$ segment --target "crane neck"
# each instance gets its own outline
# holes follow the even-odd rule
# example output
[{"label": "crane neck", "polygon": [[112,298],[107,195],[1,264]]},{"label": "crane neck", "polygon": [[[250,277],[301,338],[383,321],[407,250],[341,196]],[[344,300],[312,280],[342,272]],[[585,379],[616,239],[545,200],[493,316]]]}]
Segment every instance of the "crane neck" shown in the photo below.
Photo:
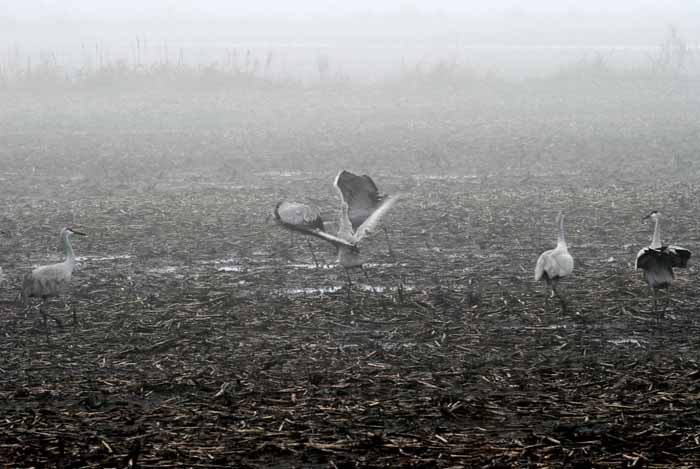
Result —
[{"label": "crane neck", "polygon": [[655,224],[652,242],[651,247],[655,249],[662,247],[660,232],[660,225],[658,217],[656,217],[655,220]]},{"label": "crane neck", "polygon": [[71,265],[75,265],[75,255],[69,238],[71,233],[65,232],[62,237],[62,241],[66,258],[65,262]]},{"label": "crane neck", "polygon": [[341,205],[339,220],[338,237],[345,240],[351,240],[353,235],[352,225],[349,218],[348,207],[344,201]]},{"label": "crane neck", "polygon": [[559,220],[559,230],[558,234],[557,247],[562,247],[566,248],[567,244],[566,243],[564,227],[564,217],[560,215]]}]

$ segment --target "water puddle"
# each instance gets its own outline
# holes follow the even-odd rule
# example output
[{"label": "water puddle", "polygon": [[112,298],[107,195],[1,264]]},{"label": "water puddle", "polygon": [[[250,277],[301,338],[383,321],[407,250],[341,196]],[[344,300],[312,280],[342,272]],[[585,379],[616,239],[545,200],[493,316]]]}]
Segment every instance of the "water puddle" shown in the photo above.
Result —
[{"label": "water puddle", "polygon": [[[321,295],[331,293],[335,293],[347,287],[343,285],[344,286],[332,286],[316,288],[289,288],[278,290],[279,294],[296,295]],[[353,290],[359,290],[367,292],[379,293],[394,292],[398,290],[398,287],[373,286],[372,285],[353,283]],[[413,286],[403,286],[404,291],[411,291],[416,288]]]},{"label": "water puddle", "polygon": [[288,264],[289,267],[301,269],[316,269],[327,270],[332,269],[336,267],[336,264],[320,264],[317,268],[316,264],[310,263],[311,264],[301,263],[297,263],[295,264]]},{"label": "water puddle", "polygon": [[414,175],[413,178],[417,180],[435,180],[439,181],[448,180],[460,180],[479,179],[481,176],[473,175],[455,175],[433,174],[427,174],[425,175]]},{"label": "water puddle", "polygon": [[149,273],[162,274],[174,273],[178,271],[181,267],[173,266],[164,266],[166,267],[153,268],[148,270]]},{"label": "water puddle", "polygon": [[640,348],[643,348],[643,346],[638,339],[626,338],[624,339],[618,339],[608,340],[608,342],[618,346],[621,345],[625,345],[629,344],[631,345],[635,345]]},{"label": "water puddle", "polygon": [[[380,293],[390,292],[394,292],[398,291],[399,287],[394,287],[376,286],[364,284],[355,284],[354,287],[358,288],[364,291]],[[411,291],[415,290],[415,286],[409,286],[405,285],[402,287],[404,291]]]},{"label": "water puddle", "polygon": [[289,288],[278,290],[280,294],[293,295],[321,295],[330,293],[334,293],[339,291],[344,287],[338,286],[329,286],[331,287],[311,288]]},{"label": "water puddle", "polygon": [[127,254],[121,255],[99,256],[88,255],[84,256],[77,256],[76,259],[79,262],[87,262],[85,261],[94,262],[109,261],[113,260],[130,259],[134,258],[135,256]]},{"label": "water puddle", "polygon": [[309,174],[304,172],[298,171],[266,171],[264,172],[259,172],[255,173],[256,176],[260,176],[265,177],[263,176],[282,177],[292,177],[303,176]]},{"label": "water puddle", "polygon": [[[334,269],[339,267],[338,263],[324,264],[319,264],[318,267],[313,263],[295,263],[291,264],[287,264],[288,267],[303,269],[316,270],[314,269],[327,270]],[[387,268],[399,266],[404,267],[408,265],[404,263],[400,264],[394,263],[365,263],[364,266],[366,268]]]},{"label": "water puddle", "polygon": [[241,258],[230,257],[229,258],[225,258],[213,260],[200,261],[199,263],[205,265],[212,265],[217,266],[216,269],[217,272],[243,272],[247,270],[241,263]]}]

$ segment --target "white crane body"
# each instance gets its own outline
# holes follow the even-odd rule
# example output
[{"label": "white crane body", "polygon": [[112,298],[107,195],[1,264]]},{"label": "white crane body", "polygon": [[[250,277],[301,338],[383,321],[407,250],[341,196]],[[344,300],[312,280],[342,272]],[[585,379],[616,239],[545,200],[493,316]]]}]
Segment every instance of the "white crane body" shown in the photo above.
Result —
[{"label": "white crane body", "polygon": [[571,274],[574,268],[574,260],[569,252],[565,237],[564,228],[564,215],[560,212],[557,217],[557,221],[559,226],[559,232],[557,246],[553,249],[543,252],[539,257],[536,264],[534,277],[536,281],[544,280],[551,289],[552,296],[557,296],[561,303],[563,310],[566,310],[566,302],[557,289],[559,280]]}]

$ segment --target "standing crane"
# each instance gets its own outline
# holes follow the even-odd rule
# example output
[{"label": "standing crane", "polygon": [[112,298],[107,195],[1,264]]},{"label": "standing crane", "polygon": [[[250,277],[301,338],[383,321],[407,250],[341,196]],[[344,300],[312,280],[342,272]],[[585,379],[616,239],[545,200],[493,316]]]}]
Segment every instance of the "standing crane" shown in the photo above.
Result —
[{"label": "standing crane", "polygon": [[[0,267],[0,288],[4,287],[6,286],[8,282],[6,274],[3,271],[2,267]],[[3,230],[0,230],[0,235],[7,236],[9,236],[7,232]]]},{"label": "standing crane", "polygon": [[[381,205],[386,196],[379,194],[379,190],[370,176],[366,175],[360,176],[345,170],[339,172],[335,179],[334,184],[340,193],[342,200],[348,204],[349,210],[348,214],[353,230],[357,230],[362,223]],[[383,226],[382,228],[385,235],[390,256],[395,258],[389,238],[388,230]]]},{"label": "standing crane", "polygon": [[[544,280],[551,291],[551,297],[557,296],[561,304],[562,312],[566,312],[567,306],[566,302],[564,298],[556,288],[560,279],[572,273],[574,266],[574,260],[568,251],[564,230],[564,215],[560,211],[557,216],[557,221],[559,228],[557,244],[556,248],[543,252],[538,258],[535,269],[535,281]],[[546,308],[548,305],[550,297],[546,296]]]},{"label": "standing crane", "polygon": [[61,322],[56,318],[48,314],[46,310],[47,304],[50,298],[60,296],[67,288],[71,280],[73,271],[76,264],[76,258],[70,240],[70,236],[74,234],[84,236],[86,234],[69,227],[61,229],[60,236],[66,258],[63,262],[50,265],[42,266],[35,268],[24,277],[21,294],[22,301],[25,305],[29,303],[29,297],[37,297],[42,299],[39,310],[43,317],[45,329],[48,337],[48,332],[47,317],[51,318],[60,326]]},{"label": "standing crane", "polygon": [[659,221],[662,214],[655,210],[643,217],[642,221],[650,219],[654,221],[654,231],[651,245],[640,250],[636,258],[635,269],[643,269],[644,277],[651,291],[653,298],[653,310],[657,313],[657,290],[666,290],[666,302],[659,318],[663,318],[669,299],[669,289],[675,277],[673,267],[686,268],[692,252],[679,246],[662,246]]},{"label": "standing crane", "polygon": [[[305,204],[294,202],[281,201],[276,206],[273,213],[275,220],[278,224],[292,233],[297,232],[314,235],[318,232],[324,232],[324,223],[321,216],[320,211],[317,207]],[[318,261],[309,240],[307,238],[307,244],[317,268],[319,265]]]}]

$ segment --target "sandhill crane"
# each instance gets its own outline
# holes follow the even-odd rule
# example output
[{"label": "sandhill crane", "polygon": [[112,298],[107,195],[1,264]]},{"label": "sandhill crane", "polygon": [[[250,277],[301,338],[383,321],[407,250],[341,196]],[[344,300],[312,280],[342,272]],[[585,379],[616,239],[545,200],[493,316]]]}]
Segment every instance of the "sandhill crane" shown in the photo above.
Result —
[{"label": "sandhill crane", "polygon": [[42,299],[39,310],[43,317],[46,330],[48,335],[47,317],[51,317],[59,326],[61,324],[59,320],[47,313],[46,308],[49,298],[59,296],[67,287],[71,280],[72,275],[76,262],[76,258],[70,240],[72,234],[84,236],[86,234],[69,227],[61,229],[60,235],[66,258],[63,262],[55,264],[37,267],[26,275],[24,279],[21,293],[22,301],[25,305],[29,303],[29,297],[37,297]]},{"label": "sandhill crane", "polygon": [[[290,231],[290,233],[297,232],[314,235],[317,232],[324,232],[324,223],[321,216],[320,211],[317,207],[305,204],[294,202],[281,201],[276,206],[273,213],[276,222],[281,226]],[[317,268],[319,264],[310,242],[307,240],[307,244]]]},{"label": "sandhill crane", "polygon": [[[6,286],[8,282],[6,274],[3,271],[2,267],[0,267],[0,288],[4,287]],[[8,236],[8,232],[4,231],[5,230],[0,230],[0,235],[7,236]]]},{"label": "sandhill crane", "polygon": [[360,255],[359,245],[365,238],[378,225],[380,220],[397,201],[399,196],[385,198],[380,205],[354,230],[349,215],[349,208],[340,189],[336,184],[341,200],[341,206],[339,220],[339,227],[337,235],[333,235],[321,229],[313,224],[315,210],[308,211],[303,204],[289,204],[298,207],[294,210],[290,209],[280,210],[286,203],[279,203],[274,214],[281,224],[283,219],[287,228],[328,241],[338,249],[338,262],[345,270],[348,281],[348,297],[352,283],[348,270],[352,268],[361,268],[369,282],[367,273],[362,267],[363,261]]},{"label": "sandhill crane", "polygon": [[[386,196],[380,195],[376,185],[369,175],[364,175],[360,176],[345,170],[339,172],[335,179],[334,184],[340,193],[342,200],[348,204],[349,212],[349,218],[354,231],[381,205]],[[382,227],[385,235],[390,256],[395,257],[393,252],[386,227]]]},{"label": "sandhill crane", "polygon": [[657,309],[657,290],[662,289],[667,291],[667,300],[661,315],[662,318],[669,301],[668,292],[675,277],[673,271],[673,267],[677,267],[682,268],[686,267],[691,256],[691,252],[684,248],[677,246],[663,246],[661,241],[659,220],[661,215],[658,211],[654,210],[644,217],[642,220],[652,219],[655,225],[651,245],[640,250],[636,257],[635,268],[644,270],[644,277],[652,293],[653,299],[653,308],[655,313]]},{"label": "sandhill crane", "polygon": [[[564,216],[562,212],[558,212],[557,219],[559,230],[558,239],[556,248],[543,252],[538,258],[535,269],[535,281],[544,280],[549,288],[551,288],[551,297],[557,296],[560,301],[563,313],[567,307],[565,300],[556,288],[560,279],[572,273],[574,266],[574,260],[568,251],[567,245],[564,232]],[[550,298],[546,297],[546,307]]]},{"label": "sandhill crane", "polygon": [[348,281],[348,296],[349,296],[352,283],[349,272],[350,268],[360,268],[369,283],[369,278],[367,273],[363,266],[364,261],[360,255],[359,244],[378,224],[381,219],[398,200],[398,196],[394,196],[385,199],[364,222],[355,229],[353,229],[349,216],[349,208],[346,202],[342,200],[339,221],[339,228],[337,236],[337,240],[330,240],[338,247],[338,262],[345,270]]}]

